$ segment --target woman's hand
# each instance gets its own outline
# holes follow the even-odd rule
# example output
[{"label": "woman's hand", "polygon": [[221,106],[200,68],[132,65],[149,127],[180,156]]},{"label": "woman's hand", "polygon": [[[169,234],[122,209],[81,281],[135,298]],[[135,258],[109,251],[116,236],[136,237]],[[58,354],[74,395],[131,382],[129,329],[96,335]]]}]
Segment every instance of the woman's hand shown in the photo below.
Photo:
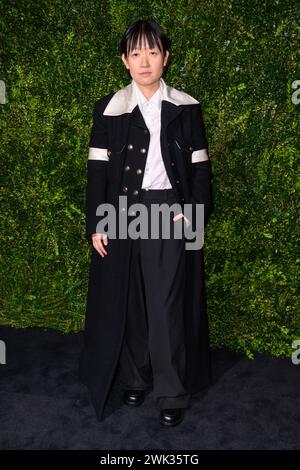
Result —
[{"label": "woman's hand", "polygon": [[181,213],[173,217],[173,220],[174,222],[181,219],[183,216],[185,221],[185,222],[187,225],[188,226],[189,226],[191,222],[190,222],[188,218]]},{"label": "woman's hand", "polygon": [[108,254],[103,246],[108,244],[108,239],[107,234],[97,233],[93,234],[92,235],[92,242],[94,247],[100,255],[100,256],[105,257],[103,256]]}]

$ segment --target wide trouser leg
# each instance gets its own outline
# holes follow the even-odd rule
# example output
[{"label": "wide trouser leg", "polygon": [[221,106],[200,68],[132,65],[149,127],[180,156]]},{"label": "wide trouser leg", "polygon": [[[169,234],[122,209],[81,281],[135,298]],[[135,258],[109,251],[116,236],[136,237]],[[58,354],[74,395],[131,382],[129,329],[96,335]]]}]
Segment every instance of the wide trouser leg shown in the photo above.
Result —
[{"label": "wide trouser leg", "polygon": [[[184,385],[186,358],[184,322],[185,251],[184,238],[176,239],[171,237],[167,239],[141,239],[133,241],[135,256],[133,255],[128,303],[128,320],[123,347],[121,367],[129,388],[145,388],[144,385],[149,384],[149,365],[151,365],[153,377],[153,393],[159,409],[174,408],[185,408],[189,406],[190,395]],[[167,203],[171,205],[176,199],[159,199],[160,192],[156,192],[155,199],[146,197],[142,202],[150,209],[151,203]]]},{"label": "wide trouser leg", "polygon": [[152,388],[152,374],[148,342],[148,322],[145,301],[145,292],[140,263],[139,240],[132,240],[132,252],[129,281],[128,299],[126,325],[120,360],[121,380],[127,389],[147,389]]}]

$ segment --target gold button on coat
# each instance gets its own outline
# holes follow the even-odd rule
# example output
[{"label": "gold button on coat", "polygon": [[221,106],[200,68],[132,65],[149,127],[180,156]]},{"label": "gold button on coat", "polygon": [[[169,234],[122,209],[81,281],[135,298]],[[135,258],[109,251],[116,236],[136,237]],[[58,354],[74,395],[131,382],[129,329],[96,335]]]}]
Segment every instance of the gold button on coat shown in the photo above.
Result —
[{"label": "gold button on coat", "polygon": [[128,189],[125,185],[123,188],[123,192],[127,192],[128,190]]},{"label": "gold button on coat", "polygon": [[146,149],[145,148],[141,148],[140,151],[142,153],[146,153]]},{"label": "gold button on coat", "polygon": [[127,148],[129,149],[133,149],[133,145],[132,144],[128,144]]}]

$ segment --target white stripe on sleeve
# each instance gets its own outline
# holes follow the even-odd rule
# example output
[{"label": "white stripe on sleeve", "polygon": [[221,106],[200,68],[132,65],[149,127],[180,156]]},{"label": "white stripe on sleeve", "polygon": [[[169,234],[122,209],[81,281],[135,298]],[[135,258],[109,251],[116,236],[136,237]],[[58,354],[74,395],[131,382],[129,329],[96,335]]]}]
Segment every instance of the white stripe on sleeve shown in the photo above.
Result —
[{"label": "white stripe on sleeve", "polygon": [[209,159],[207,149],[205,148],[206,149],[197,150],[192,153],[192,163],[194,163],[207,160]]},{"label": "white stripe on sleeve", "polygon": [[108,149],[102,148],[89,147],[89,151],[88,158],[90,160],[101,160],[108,161],[109,159],[108,155],[107,153]]}]

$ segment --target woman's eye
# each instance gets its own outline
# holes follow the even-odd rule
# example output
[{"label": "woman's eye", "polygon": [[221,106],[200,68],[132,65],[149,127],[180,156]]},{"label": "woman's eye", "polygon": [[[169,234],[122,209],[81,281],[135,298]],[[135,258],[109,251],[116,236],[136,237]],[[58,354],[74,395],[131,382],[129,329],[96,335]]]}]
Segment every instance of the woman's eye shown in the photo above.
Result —
[{"label": "woman's eye", "polygon": [[[137,52],[135,52],[130,55],[135,56],[139,55],[139,53]],[[150,53],[155,55],[159,54],[155,51],[151,51]]]}]

